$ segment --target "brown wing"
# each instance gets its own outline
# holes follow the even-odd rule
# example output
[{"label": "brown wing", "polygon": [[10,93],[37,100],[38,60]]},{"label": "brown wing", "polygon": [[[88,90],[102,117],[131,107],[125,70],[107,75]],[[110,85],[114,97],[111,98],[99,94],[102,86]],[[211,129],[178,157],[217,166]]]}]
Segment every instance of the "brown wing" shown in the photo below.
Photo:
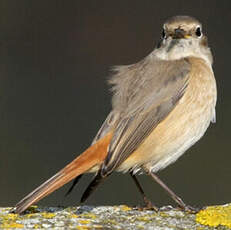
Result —
[{"label": "brown wing", "polygon": [[113,106],[114,111],[120,111],[119,118],[115,126],[112,140],[109,147],[108,154],[101,168],[101,175],[104,176],[109,174],[125,160],[142,142],[152,131],[174,108],[184,93],[189,79],[188,75],[191,66],[188,61],[184,59],[176,61],[169,61],[151,60],[149,59],[128,67],[123,67],[119,70],[118,74],[113,77],[112,82],[114,91]]}]

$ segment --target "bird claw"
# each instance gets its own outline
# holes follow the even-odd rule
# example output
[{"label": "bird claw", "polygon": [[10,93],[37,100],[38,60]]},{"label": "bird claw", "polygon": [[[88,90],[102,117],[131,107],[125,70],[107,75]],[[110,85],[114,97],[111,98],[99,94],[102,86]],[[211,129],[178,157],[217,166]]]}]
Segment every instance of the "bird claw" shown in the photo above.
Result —
[{"label": "bird claw", "polygon": [[178,207],[183,211],[188,212],[194,214],[198,213],[200,210],[200,208],[196,208],[189,205],[186,205],[182,207]]},{"label": "bird claw", "polygon": [[140,211],[145,211],[149,210],[157,212],[159,211],[159,208],[152,204],[153,203],[149,201],[147,202],[146,200],[145,205],[146,206],[137,206],[134,208]]}]

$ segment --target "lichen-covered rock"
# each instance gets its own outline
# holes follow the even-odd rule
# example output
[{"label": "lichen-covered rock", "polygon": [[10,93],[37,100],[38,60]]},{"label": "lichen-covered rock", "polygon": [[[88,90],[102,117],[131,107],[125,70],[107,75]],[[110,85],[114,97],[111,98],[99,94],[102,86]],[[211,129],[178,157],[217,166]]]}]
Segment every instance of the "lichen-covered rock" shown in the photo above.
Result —
[{"label": "lichen-covered rock", "polygon": [[175,230],[179,229],[181,230],[186,229],[195,230],[218,229],[231,229],[231,206],[222,206],[210,207],[195,214],[185,212],[169,207],[164,207],[158,212],[147,210],[142,211],[122,205],[120,206],[101,206],[97,207],[89,206],[85,206],[65,208],[38,208],[36,205],[31,208],[23,215],[19,215],[10,213],[10,208],[0,208],[0,229],[125,229],[138,230],[142,229],[153,230]]},{"label": "lichen-covered rock", "polygon": [[231,229],[231,204],[226,204],[228,205],[218,206],[212,206],[200,211],[196,216],[196,221],[202,224],[214,227],[221,226],[225,226]]}]

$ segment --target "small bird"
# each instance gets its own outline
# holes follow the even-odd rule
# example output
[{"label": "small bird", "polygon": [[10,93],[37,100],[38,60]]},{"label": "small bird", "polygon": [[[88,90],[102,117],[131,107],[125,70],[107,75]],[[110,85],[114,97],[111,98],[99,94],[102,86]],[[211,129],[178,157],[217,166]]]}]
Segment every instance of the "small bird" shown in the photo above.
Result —
[{"label": "small bird", "polygon": [[176,201],[181,209],[191,209],[155,174],[177,160],[180,156],[203,136],[210,123],[215,121],[215,108],[217,96],[216,83],[212,67],[212,55],[205,36],[202,31],[202,24],[193,17],[185,16],[176,16],[171,18],[164,23],[160,42],[152,52],[142,60],[135,64],[115,67],[114,74],[109,81],[113,92],[112,103],[112,109],[93,141],[90,147],[65,167],[21,200],[12,210],[16,213],[21,213],[29,207],[65,184],[74,179],[73,184],[68,192],[69,194],[84,173],[96,173],[94,178],[83,194],[81,201],[84,202],[100,183],[114,171],[121,172],[129,172],[142,195],[146,206],[152,207],[151,203],[147,198],[135,175],[137,173],[145,173],[149,175],[166,190],[169,195]]}]

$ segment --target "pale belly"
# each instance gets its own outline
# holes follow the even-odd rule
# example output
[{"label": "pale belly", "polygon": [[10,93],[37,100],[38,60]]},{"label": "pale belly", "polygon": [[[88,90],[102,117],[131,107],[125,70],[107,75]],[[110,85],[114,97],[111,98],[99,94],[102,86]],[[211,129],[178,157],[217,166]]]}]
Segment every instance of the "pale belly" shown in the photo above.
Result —
[{"label": "pale belly", "polygon": [[[196,66],[197,67],[196,71],[197,75],[193,74],[194,69],[192,69],[192,75],[188,86],[186,92],[177,105],[172,111],[154,130],[145,140],[134,153],[131,154],[129,158],[122,163],[118,169],[118,171],[127,171],[128,168],[133,169],[135,172],[143,169],[155,172],[164,168],[175,161],[189,148],[203,136],[210,123],[214,118],[215,114],[216,94],[216,83],[213,74],[210,69],[208,69],[204,63],[200,61]],[[198,66],[202,67],[198,72]],[[193,64],[194,59],[192,61]]]},{"label": "pale belly", "polygon": [[[149,152],[150,154],[149,160],[144,165],[145,168],[151,171],[155,172],[166,167],[170,164],[174,162],[188,149],[194,144],[203,136],[209,125],[211,121],[213,114],[212,109],[212,105],[202,109],[196,109],[192,112],[187,111],[188,108],[181,107],[183,108],[180,112],[181,106],[176,109],[178,109],[180,114],[179,115],[177,110],[176,113],[172,113],[168,118],[166,122],[163,122],[155,133],[149,137],[147,141],[140,149],[143,152]],[[151,141],[158,138],[158,142]],[[153,142],[153,144],[149,145],[150,142]],[[181,104],[184,106],[184,103]]]}]

